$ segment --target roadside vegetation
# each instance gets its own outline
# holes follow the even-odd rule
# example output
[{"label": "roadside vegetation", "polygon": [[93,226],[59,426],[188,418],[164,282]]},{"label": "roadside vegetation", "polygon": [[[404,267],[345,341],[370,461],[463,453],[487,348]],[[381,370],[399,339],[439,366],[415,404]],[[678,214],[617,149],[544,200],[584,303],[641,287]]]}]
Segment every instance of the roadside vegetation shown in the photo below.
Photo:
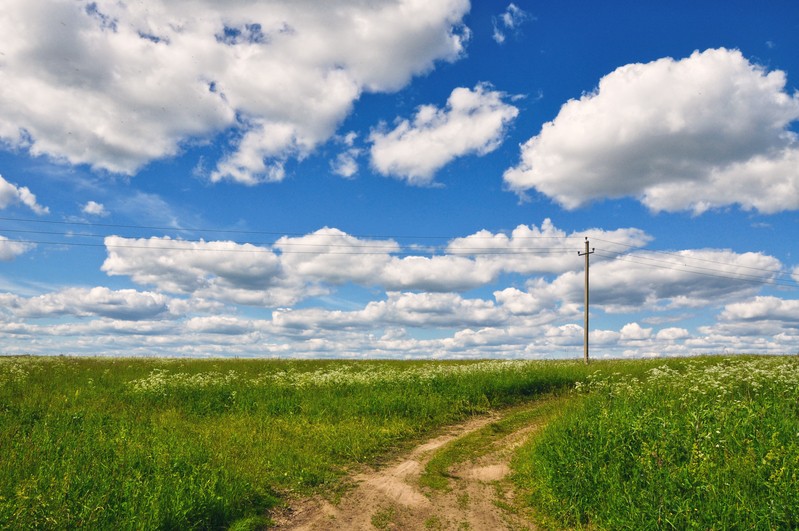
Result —
[{"label": "roadside vegetation", "polygon": [[552,528],[627,529],[799,529],[799,358],[737,358],[664,361],[635,378],[625,371],[622,364],[611,374],[596,372],[575,387],[582,398],[574,401],[517,455],[514,463],[517,483],[530,492],[529,503],[539,511],[544,522]]},{"label": "roadside vegetation", "polygon": [[343,474],[355,463],[373,462],[446,424],[571,386],[589,373],[578,362],[390,362],[233,360],[178,360],[0,357],[0,527],[21,529],[112,528],[256,528],[266,525],[268,511],[290,496],[335,491]]}]

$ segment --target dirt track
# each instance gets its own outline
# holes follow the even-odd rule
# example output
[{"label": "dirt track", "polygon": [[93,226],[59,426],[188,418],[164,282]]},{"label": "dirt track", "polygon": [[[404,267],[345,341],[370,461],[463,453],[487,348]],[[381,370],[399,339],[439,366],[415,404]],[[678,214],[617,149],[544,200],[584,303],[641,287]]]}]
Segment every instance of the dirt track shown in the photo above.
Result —
[{"label": "dirt track", "polygon": [[384,468],[361,472],[352,478],[354,485],[335,505],[322,498],[315,498],[296,503],[281,515],[275,516],[276,530],[369,530],[373,529],[400,530],[511,530],[534,529],[529,514],[520,511],[513,499],[513,487],[507,476],[510,471],[508,464],[514,448],[523,443],[542,424],[536,423],[513,432],[494,442],[488,452],[481,456],[455,465],[449,470],[451,490],[443,491],[420,487],[418,480],[428,462],[438,449],[449,443],[497,420],[497,415],[471,420],[463,424],[452,427],[445,433],[426,442]]}]

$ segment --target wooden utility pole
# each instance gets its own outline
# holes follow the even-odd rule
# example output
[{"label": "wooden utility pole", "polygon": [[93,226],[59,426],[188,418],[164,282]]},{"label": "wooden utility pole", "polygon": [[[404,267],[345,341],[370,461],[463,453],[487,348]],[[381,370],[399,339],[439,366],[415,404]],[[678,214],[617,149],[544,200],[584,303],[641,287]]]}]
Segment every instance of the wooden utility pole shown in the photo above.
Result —
[{"label": "wooden utility pole", "polygon": [[585,364],[589,364],[589,255],[594,253],[595,249],[593,247],[589,252],[589,245],[588,237],[585,238],[585,252],[578,252],[578,256],[585,256],[585,277],[584,300],[584,360]]}]

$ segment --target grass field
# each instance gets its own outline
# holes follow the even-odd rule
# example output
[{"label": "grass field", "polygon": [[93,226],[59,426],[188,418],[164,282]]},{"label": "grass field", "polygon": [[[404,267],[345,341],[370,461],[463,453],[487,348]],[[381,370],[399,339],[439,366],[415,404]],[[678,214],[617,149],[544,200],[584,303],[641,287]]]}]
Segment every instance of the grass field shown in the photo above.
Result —
[{"label": "grass field", "polygon": [[394,362],[94,359],[25,357],[0,359],[0,528],[217,528],[232,525],[256,527],[266,522],[265,512],[288,495],[335,489],[340,476],[354,463],[378,459],[393,448],[445,424],[568,386],[588,373],[580,363],[567,362]]},{"label": "grass field", "polygon": [[587,384],[578,385],[583,396],[517,455],[515,463],[518,483],[531,492],[530,503],[541,510],[553,527],[584,527],[602,529],[799,529],[799,358],[712,358],[691,360],[684,363],[664,362],[637,378],[621,372],[609,376],[596,373]]},{"label": "grass field", "polygon": [[595,362],[588,366],[571,361],[390,362],[230,360],[172,360],[5,357],[0,362],[0,528],[154,528],[158,529],[261,528],[268,524],[268,511],[289,497],[335,492],[348,468],[357,463],[378,463],[443,426],[492,409],[516,405],[552,392],[570,396],[556,401],[559,412],[510,410],[502,422],[457,444],[432,463],[423,481],[446,488],[446,464],[489,443],[501,431],[542,417],[555,419],[518,454],[514,464],[518,484],[530,494],[528,500],[553,527],[586,525],[595,528],[723,528],[732,521],[750,528],[798,528],[799,415],[797,411],[799,362],[788,358],[716,358]]}]

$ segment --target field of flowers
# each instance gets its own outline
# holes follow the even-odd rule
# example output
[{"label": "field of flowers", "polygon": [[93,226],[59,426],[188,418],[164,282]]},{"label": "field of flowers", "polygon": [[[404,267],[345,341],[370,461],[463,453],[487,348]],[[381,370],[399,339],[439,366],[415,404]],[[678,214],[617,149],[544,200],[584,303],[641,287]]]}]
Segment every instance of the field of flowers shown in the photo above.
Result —
[{"label": "field of flowers", "polygon": [[467,362],[387,362],[236,360],[173,360],[0,357],[0,528],[20,529],[107,528],[260,528],[268,521],[265,514],[288,496],[335,491],[348,467],[360,462],[374,462],[442,426],[494,408],[510,405],[570,386],[586,377],[589,370],[579,362],[495,361]]},{"label": "field of flowers", "polygon": [[686,363],[662,362],[637,378],[626,374],[593,373],[586,382],[577,382],[576,391],[584,396],[516,456],[516,481],[531,492],[530,503],[539,509],[553,527],[585,527],[595,529],[799,529],[799,358],[738,358],[726,359],[694,359]]}]

